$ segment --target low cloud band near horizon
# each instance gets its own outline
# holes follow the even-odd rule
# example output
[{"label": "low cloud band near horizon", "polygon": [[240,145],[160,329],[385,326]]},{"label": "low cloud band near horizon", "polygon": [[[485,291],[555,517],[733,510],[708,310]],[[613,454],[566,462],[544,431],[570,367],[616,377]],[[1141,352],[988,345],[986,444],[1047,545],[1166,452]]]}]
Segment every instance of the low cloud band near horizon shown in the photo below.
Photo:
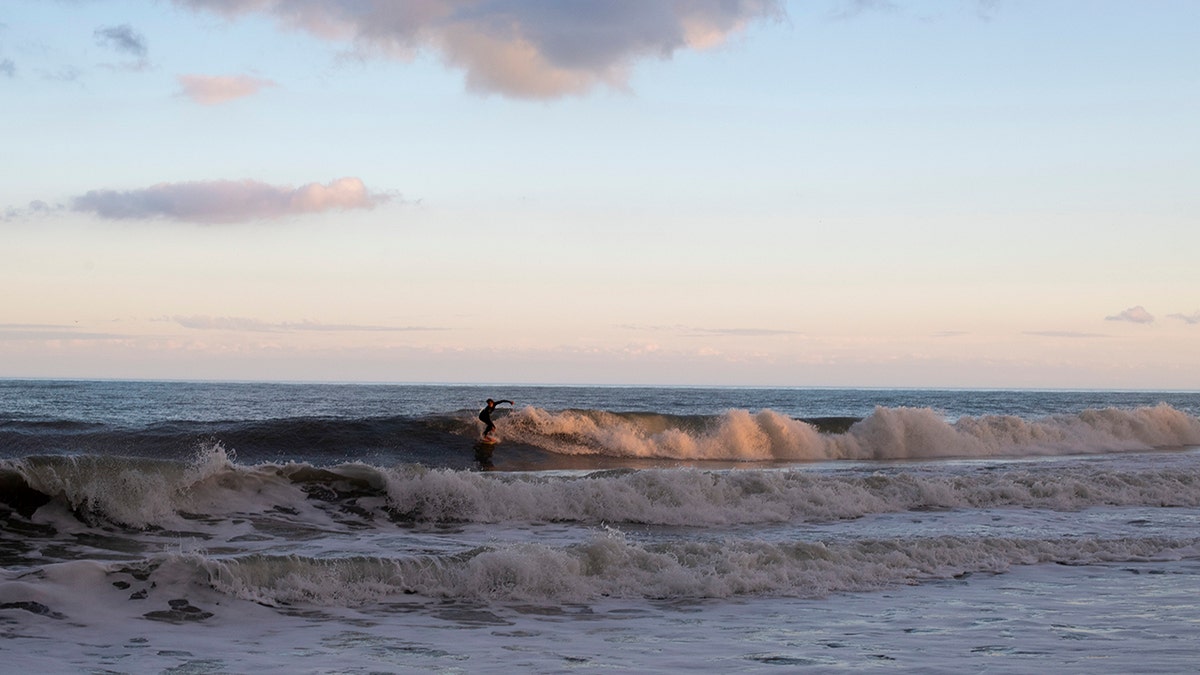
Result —
[{"label": "low cloud band near horizon", "polygon": [[200,223],[232,223],[274,219],[289,216],[318,213],[331,210],[371,209],[391,199],[391,195],[369,192],[361,179],[354,177],[343,177],[325,184],[311,183],[295,188],[288,186],[277,186],[253,180],[226,180],[162,183],[145,188],[125,191],[113,190],[93,190],[73,200],[72,209],[112,220],[136,220],[161,218]]}]

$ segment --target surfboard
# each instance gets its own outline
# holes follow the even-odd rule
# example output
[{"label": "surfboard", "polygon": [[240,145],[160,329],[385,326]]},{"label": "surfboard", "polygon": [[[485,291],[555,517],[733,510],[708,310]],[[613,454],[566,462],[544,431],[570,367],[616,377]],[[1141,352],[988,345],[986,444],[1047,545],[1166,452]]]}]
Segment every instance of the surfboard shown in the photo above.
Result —
[{"label": "surfboard", "polygon": [[480,443],[491,444],[496,444],[500,442],[500,438],[484,436],[480,438]]}]

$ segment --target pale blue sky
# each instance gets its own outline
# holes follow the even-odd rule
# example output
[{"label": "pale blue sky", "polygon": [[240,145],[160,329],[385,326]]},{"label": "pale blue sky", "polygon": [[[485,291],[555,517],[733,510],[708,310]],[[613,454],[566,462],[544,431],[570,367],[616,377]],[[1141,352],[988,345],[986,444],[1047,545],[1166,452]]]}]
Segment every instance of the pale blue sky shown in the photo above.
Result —
[{"label": "pale blue sky", "polygon": [[0,185],[0,284],[11,291],[0,297],[0,376],[903,386],[1200,388],[1200,124],[1200,4],[1192,2],[862,1],[691,3],[386,2],[241,0],[8,0],[0,10],[0,100],[5,110],[5,179]]}]

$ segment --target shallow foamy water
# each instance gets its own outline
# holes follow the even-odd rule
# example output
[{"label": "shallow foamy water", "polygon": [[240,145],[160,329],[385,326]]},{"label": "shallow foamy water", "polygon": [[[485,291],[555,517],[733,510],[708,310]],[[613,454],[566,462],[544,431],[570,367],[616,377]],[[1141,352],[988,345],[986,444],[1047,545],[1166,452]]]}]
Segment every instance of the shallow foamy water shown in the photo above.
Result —
[{"label": "shallow foamy water", "polygon": [[37,615],[36,600],[19,606],[6,599],[0,618],[6,670],[30,672],[70,672],[100,669],[116,672],[371,672],[415,669],[468,673],[497,668],[556,673],[567,669],[773,671],[780,666],[796,668],[941,672],[1183,672],[1194,667],[1200,620],[1194,597],[1200,585],[1200,563],[1185,561],[1070,566],[1047,564],[1014,568],[1005,574],[979,574],[868,593],[838,594],[821,599],[739,598],[730,600],[612,601],[560,605],[389,600],[351,609],[308,606],[270,608],[229,598],[202,588],[173,588],[171,593],[188,597],[165,603],[157,592],[142,601],[129,600],[126,588],[67,600],[74,590],[95,589],[83,569],[62,580],[54,614]]}]

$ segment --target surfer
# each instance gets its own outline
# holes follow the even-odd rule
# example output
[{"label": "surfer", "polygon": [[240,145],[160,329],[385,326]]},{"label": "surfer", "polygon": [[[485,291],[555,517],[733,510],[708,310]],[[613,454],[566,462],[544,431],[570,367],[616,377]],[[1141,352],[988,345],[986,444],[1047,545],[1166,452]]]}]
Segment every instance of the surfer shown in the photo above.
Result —
[{"label": "surfer", "polygon": [[507,403],[511,405],[515,405],[512,401],[506,400],[494,401],[490,398],[486,400],[486,405],[479,413],[478,418],[485,423],[485,429],[483,435],[484,438],[492,438],[492,434],[495,429],[495,425],[491,419],[491,415],[498,404]]}]

